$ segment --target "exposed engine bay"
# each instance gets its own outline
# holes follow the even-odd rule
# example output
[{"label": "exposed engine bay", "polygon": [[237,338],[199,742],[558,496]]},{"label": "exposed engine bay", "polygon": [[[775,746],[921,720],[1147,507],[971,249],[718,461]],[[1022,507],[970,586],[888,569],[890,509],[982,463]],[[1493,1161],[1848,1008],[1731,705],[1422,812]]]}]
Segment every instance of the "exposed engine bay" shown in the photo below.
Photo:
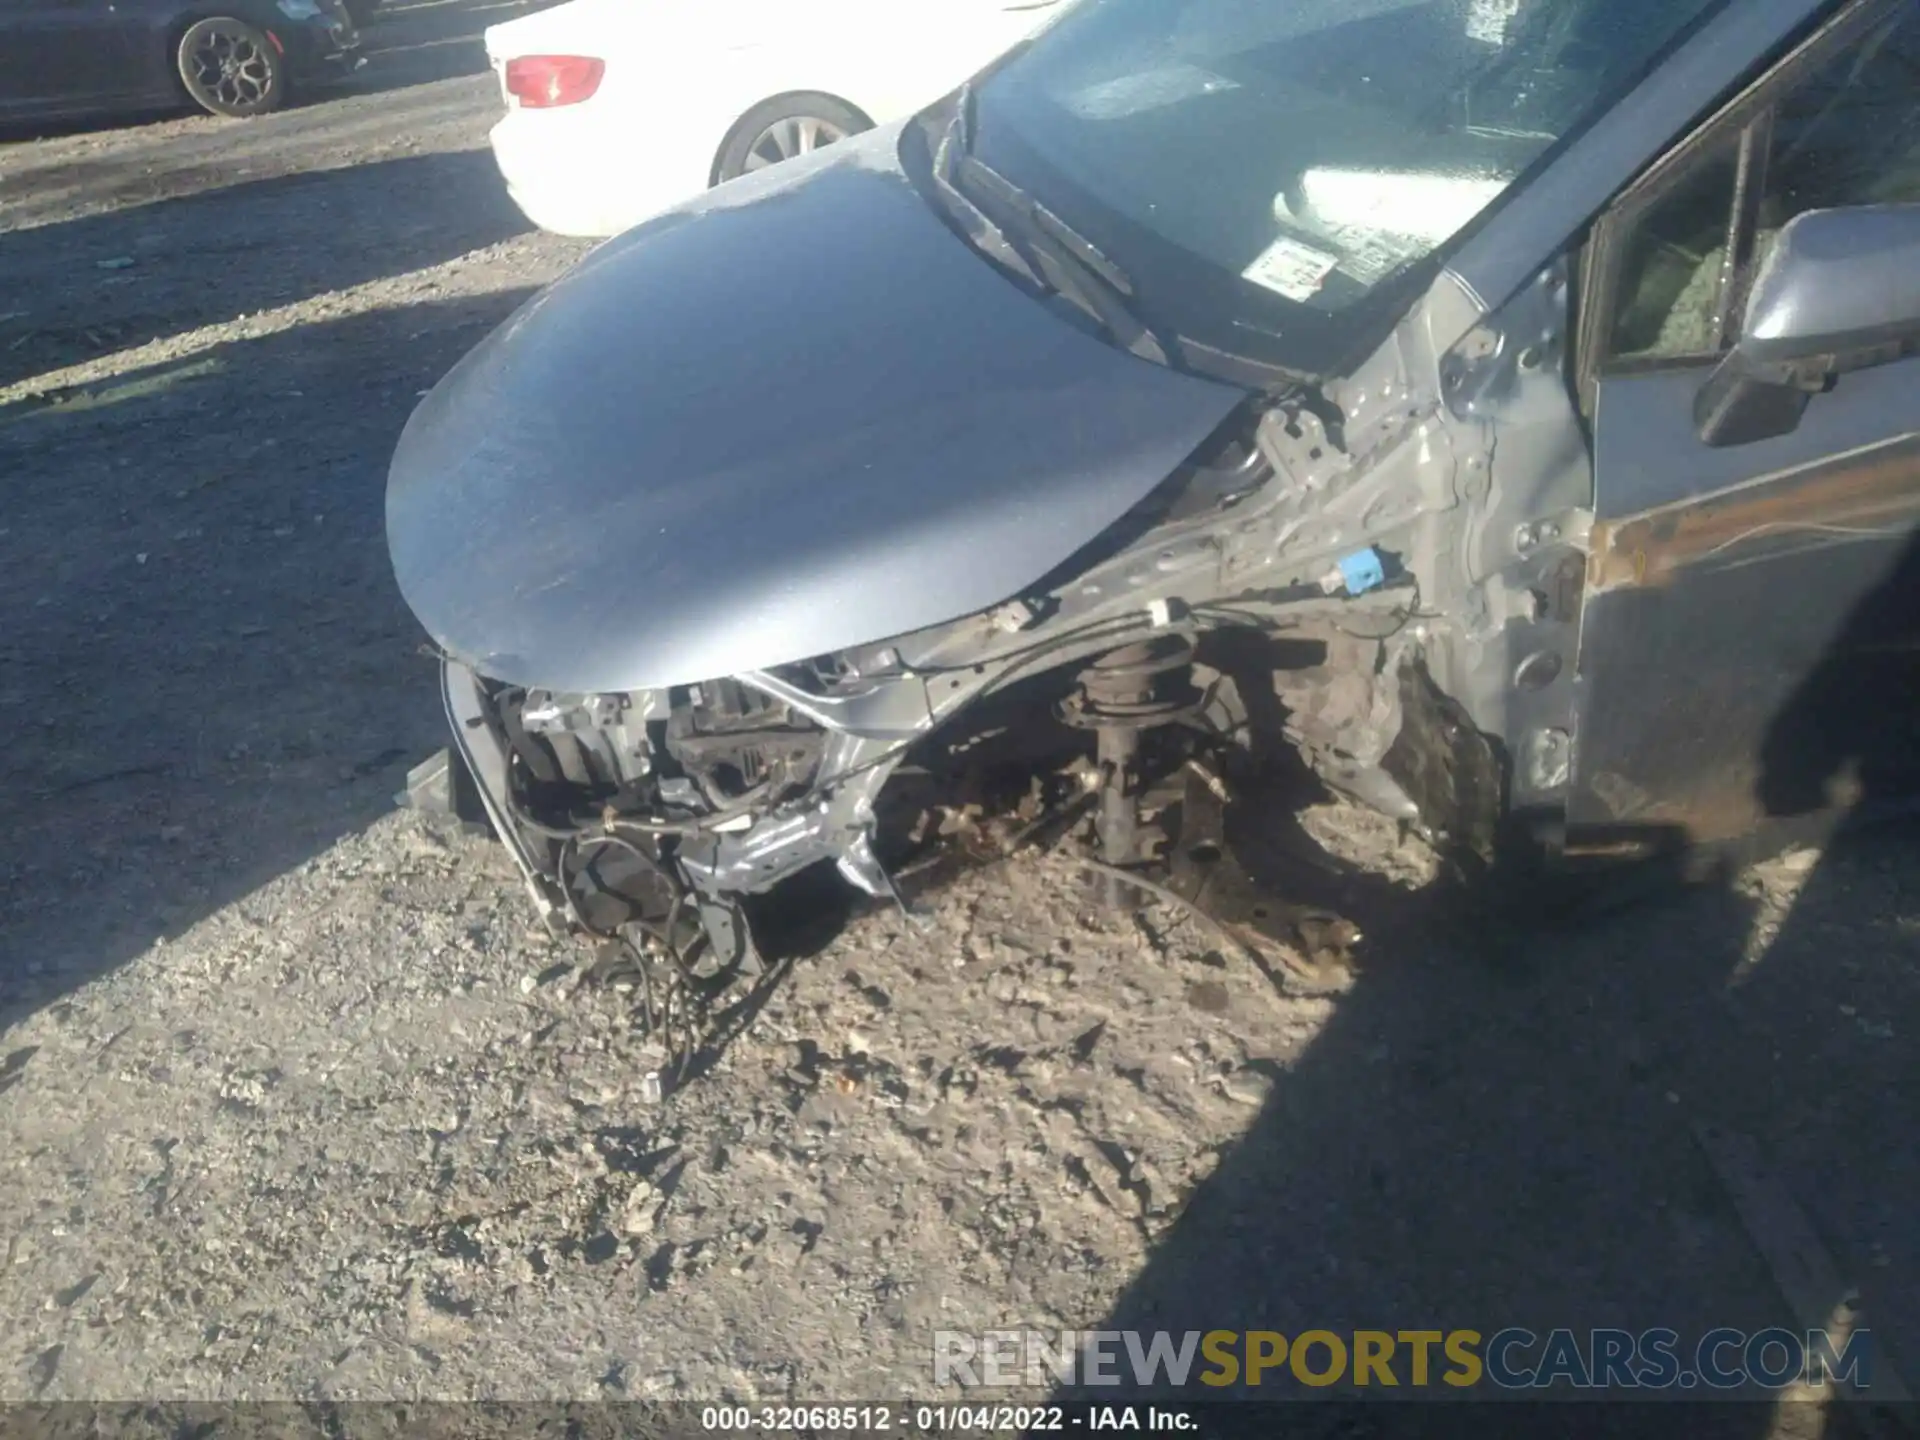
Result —
[{"label": "exposed engine bay", "polygon": [[[1409,322],[1369,367],[1338,389],[1301,388],[1244,406],[1198,454],[1085,551],[1011,601],[962,619],[797,663],[660,689],[582,695],[504,683],[450,658],[444,667],[447,709],[487,816],[518,858],[542,912],[556,928],[602,938],[637,935],[675,955],[701,950],[711,968],[754,963],[746,901],[828,863],[862,893],[907,908],[895,877],[940,830],[942,809],[993,788],[1021,835],[1081,829],[1116,901],[1125,875],[1163,871],[1171,848],[1213,851],[1214,841],[1180,831],[1180,793],[1200,775],[1212,790],[1265,745],[1296,753],[1327,787],[1388,815],[1461,864],[1485,862],[1507,806],[1565,783],[1564,734],[1541,723],[1572,647],[1583,569],[1581,517],[1500,527],[1514,503],[1491,476],[1482,412],[1521,400],[1564,423],[1567,392],[1539,353],[1558,339],[1541,318],[1563,313],[1563,277],[1550,273],[1520,301],[1524,341],[1484,326],[1446,358],[1420,354],[1421,328]],[[1423,398],[1411,375],[1451,374],[1450,401]],[[1587,480],[1584,461],[1550,476],[1575,495]]]}]

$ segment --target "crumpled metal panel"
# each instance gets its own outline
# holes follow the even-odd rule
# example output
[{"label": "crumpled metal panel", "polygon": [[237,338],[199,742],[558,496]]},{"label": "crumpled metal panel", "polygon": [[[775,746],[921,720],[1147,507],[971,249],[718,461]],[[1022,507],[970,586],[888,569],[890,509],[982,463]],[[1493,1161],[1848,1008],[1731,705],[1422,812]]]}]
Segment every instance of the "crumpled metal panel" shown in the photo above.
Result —
[{"label": "crumpled metal panel", "polygon": [[388,538],[400,589],[427,631],[453,656],[498,679],[578,692],[656,688],[786,663],[950,620],[1000,602],[1068,558],[1160,483],[1244,398],[1236,389],[1154,367],[1078,330],[1023,293],[947,229],[894,163],[895,131],[848,142],[778,183],[741,182],[613,241],[520,310],[454,368],[412,415],[390,468]]}]

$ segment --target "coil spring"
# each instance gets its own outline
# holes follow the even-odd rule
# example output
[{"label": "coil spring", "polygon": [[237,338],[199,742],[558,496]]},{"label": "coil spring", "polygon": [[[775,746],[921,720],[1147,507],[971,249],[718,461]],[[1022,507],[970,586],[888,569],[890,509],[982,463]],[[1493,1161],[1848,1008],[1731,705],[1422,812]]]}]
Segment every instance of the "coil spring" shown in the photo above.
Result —
[{"label": "coil spring", "polygon": [[1062,706],[1062,719],[1081,728],[1121,727],[1143,729],[1171,723],[1200,711],[1206,700],[1193,683],[1191,671],[1196,649],[1194,640],[1185,634],[1165,634],[1106,653],[1079,674],[1080,689]]}]

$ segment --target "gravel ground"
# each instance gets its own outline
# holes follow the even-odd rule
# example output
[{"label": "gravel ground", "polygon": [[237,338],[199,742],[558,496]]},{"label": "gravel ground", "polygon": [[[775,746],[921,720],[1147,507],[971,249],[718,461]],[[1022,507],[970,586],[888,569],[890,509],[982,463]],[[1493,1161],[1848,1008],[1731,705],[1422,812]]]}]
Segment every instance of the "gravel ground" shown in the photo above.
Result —
[{"label": "gravel ground", "polygon": [[[866,911],[767,981],[707,1075],[656,1102],[631,997],[538,930],[502,852],[452,827],[389,809],[406,768],[441,743],[430,668],[389,577],[380,524],[385,461],[415,397],[522,298],[585,251],[524,230],[482,148],[495,103],[470,38],[489,13],[452,3],[399,11],[356,91],[242,127],[191,118],[0,145],[1,706],[9,739],[0,820],[1,1399],[884,1398],[929,1391],[935,1329],[1672,1326],[1684,1332],[1794,1320],[1693,1135],[1706,1122],[1754,1135],[1892,1345],[1920,1355],[1917,909],[1910,838],[1852,839],[1748,872],[1727,887],[1493,948],[1448,918],[1391,832],[1330,804],[1309,810],[1302,829],[1339,863],[1284,862],[1269,877],[1283,895],[1333,907],[1365,929],[1357,977],[1339,996],[1288,997],[1171,912],[1097,913],[1063,858],[977,869],[928,894],[929,929]],[[1718,1434],[1764,1433],[1749,1412],[1725,1410]]]}]

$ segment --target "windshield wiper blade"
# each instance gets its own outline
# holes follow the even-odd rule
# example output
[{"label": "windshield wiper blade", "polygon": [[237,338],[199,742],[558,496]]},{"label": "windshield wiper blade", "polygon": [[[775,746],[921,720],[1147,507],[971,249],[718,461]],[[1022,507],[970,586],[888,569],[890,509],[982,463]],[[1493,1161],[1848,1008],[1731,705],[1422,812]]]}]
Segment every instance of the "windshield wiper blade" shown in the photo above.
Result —
[{"label": "windshield wiper blade", "polygon": [[1006,206],[1020,232],[1018,242],[1033,255],[1048,287],[1087,310],[1129,352],[1163,366],[1172,364],[1166,346],[1132,306],[1133,285],[1121,270],[1050,211],[972,157],[962,157],[960,172]]},{"label": "windshield wiper blade", "polygon": [[[966,223],[977,246],[989,251],[1034,283],[1063,297],[1090,315],[1129,352],[1163,366],[1172,364],[1166,346],[1132,308],[1134,288],[1129,276],[1102,251],[1050,209],[971,153],[973,138],[973,96],[971,83],[961,87],[953,116],[941,138],[934,161],[934,179]],[[1017,239],[1008,233],[1008,222],[1019,232]]]},{"label": "windshield wiper blade", "polygon": [[974,246],[1036,287],[1047,288],[1048,283],[1013,243],[1005,231],[953,182],[958,159],[971,144],[972,92],[971,81],[960,89],[954,114],[944,130],[933,157],[932,178],[938,191]]},{"label": "windshield wiper blade", "polygon": [[1131,277],[1096,245],[1042,202],[972,155],[965,154],[961,162],[963,170],[997,191],[1011,204],[1015,206],[1043,232],[1099,276],[1100,280],[1120,296],[1130,301],[1136,296]]}]

